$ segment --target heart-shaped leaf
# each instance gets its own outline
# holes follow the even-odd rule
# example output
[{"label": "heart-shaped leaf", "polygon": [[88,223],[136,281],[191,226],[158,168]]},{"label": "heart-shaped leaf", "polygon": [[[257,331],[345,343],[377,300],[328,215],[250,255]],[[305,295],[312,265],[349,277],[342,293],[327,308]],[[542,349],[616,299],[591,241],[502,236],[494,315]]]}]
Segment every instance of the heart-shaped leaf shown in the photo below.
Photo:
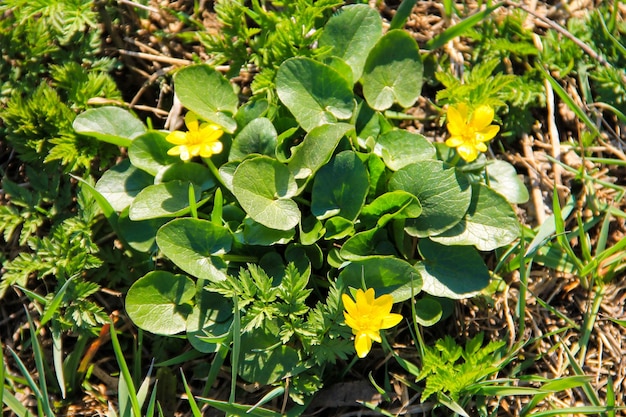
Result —
[{"label": "heart-shaped leaf", "polygon": [[329,66],[311,59],[302,57],[287,59],[279,68],[276,77],[276,87],[279,98],[292,113],[302,128],[308,131],[320,125],[350,118],[354,108],[354,99],[351,86],[346,79]]},{"label": "heart-shaped leaf", "polygon": [[231,302],[219,294],[207,291],[201,291],[196,304],[193,309],[192,313],[188,316],[186,324],[187,337],[191,345],[197,350],[204,353],[211,353],[215,352],[221,343],[228,339],[230,329],[233,319],[233,307]]},{"label": "heart-shaped leaf", "polygon": [[220,256],[230,251],[233,240],[229,230],[224,227],[218,226],[207,220],[188,218],[173,219],[159,229],[156,236],[156,241],[163,254],[184,271],[198,278],[215,281],[225,279],[223,270],[227,266]]},{"label": "heart-shaped leaf", "polygon": [[392,242],[388,239],[387,229],[373,229],[358,233],[348,239],[343,245],[340,251],[340,256],[344,259],[351,261],[359,260],[372,257],[385,256],[397,256],[397,252]]},{"label": "heart-shaped leaf", "polygon": [[279,230],[266,227],[259,223],[249,218],[246,218],[243,223],[243,231],[240,236],[241,242],[247,245],[269,246],[279,244],[286,244],[292,240],[295,235],[295,229],[285,230]]},{"label": "heart-shaped leaf", "polygon": [[321,168],[315,177],[312,190],[311,211],[319,220],[335,216],[339,216],[350,221],[354,221],[358,215],[363,205],[369,189],[368,173],[364,165],[354,151],[343,151],[335,156],[330,162]]},{"label": "heart-shaped leaf", "polygon": [[167,182],[174,181],[193,182],[200,190],[205,191],[215,186],[216,182],[215,178],[209,168],[205,165],[193,162],[186,162],[178,161],[175,163],[164,167],[159,170],[154,180],[155,184],[165,183]]},{"label": "heart-shaped leaf", "polygon": [[413,194],[401,190],[397,190],[382,194],[371,203],[362,208],[361,217],[365,224],[370,225],[376,224],[379,228],[383,226],[392,219],[397,219],[416,218],[421,214],[422,210],[420,202]]},{"label": "heart-shaped leaf", "polygon": [[378,139],[374,150],[376,154],[381,156],[387,167],[394,171],[398,170],[409,164],[416,162],[435,158],[436,154],[435,147],[422,135],[404,130],[392,130],[381,135]]},{"label": "heart-shaped leaf", "polygon": [[259,223],[269,228],[280,230],[291,230],[300,222],[300,211],[296,203],[291,198],[297,193],[297,185],[288,168],[277,160],[264,156],[244,160],[236,169],[232,179],[233,193],[242,207],[250,217]]},{"label": "heart-shaped leaf", "polygon": [[239,101],[232,86],[224,76],[208,65],[201,64],[186,67],[177,72],[174,77],[175,93],[185,107],[195,113],[203,119],[223,127],[225,131],[231,133],[236,130],[237,124],[231,116],[236,113]]},{"label": "heart-shaped leaf", "polygon": [[233,141],[228,158],[229,161],[238,160],[242,160],[252,154],[259,154],[274,157],[276,152],[277,140],[277,132],[270,120],[266,118],[259,118],[251,121],[239,132]]},{"label": "heart-shaped leaf", "polygon": [[191,303],[196,292],[194,282],[188,277],[181,275],[175,275],[166,271],[152,271],[138,280],[129,288],[126,298],[126,311],[133,322],[142,329],[156,334],[167,335],[173,335],[185,331],[187,318],[193,309]]},{"label": "heart-shaped leaf", "polygon": [[[332,155],[340,141],[349,130],[353,129],[353,126],[345,123],[338,123],[336,124],[328,124],[316,127],[307,134],[301,144],[292,149],[292,157],[288,163],[288,167],[293,174],[296,180],[312,178],[315,173],[325,164],[331,159]],[[306,182],[300,185],[300,191],[304,188]]]},{"label": "heart-shaped leaf", "polygon": [[489,284],[489,271],[478,252],[471,246],[447,246],[436,243],[428,239],[420,239],[418,249],[424,261],[419,262],[414,266],[420,273],[424,283],[423,291],[435,296],[456,299],[469,298],[475,295]]},{"label": "heart-shaped leaf", "polygon": [[487,175],[489,187],[505,197],[511,204],[525,204],[529,199],[529,193],[524,183],[519,177],[514,167],[508,162],[500,160],[490,160],[487,165],[485,171]]},{"label": "heart-shaped leaf", "polygon": [[343,7],[334,16],[329,19],[319,40],[319,47],[332,46],[331,54],[342,59],[351,67],[352,77],[355,81],[360,78],[369,52],[382,35],[382,20],[379,13],[375,9],[363,4],[356,4]]},{"label": "heart-shaped leaf", "polygon": [[484,185],[474,184],[472,188],[472,200],[466,216],[456,225],[439,235],[430,237],[433,241],[447,245],[474,245],[479,251],[490,251],[509,244],[519,236],[520,230],[520,225],[513,209],[504,197]]},{"label": "heart-shaped leaf", "polygon": [[74,120],[73,127],[76,132],[85,135],[94,137],[98,140],[114,144],[118,146],[128,147],[135,137],[145,132],[146,128],[140,120],[128,111],[119,107],[107,106],[89,109],[78,115]]},{"label": "heart-shaped leaf", "polygon": [[[171,181],[166,183],[151,185],[145,188],[135,197],[130,206],[129,216],[131,220],[143,220],[162,217],[173,217],[185,214],[189,211],[189,182],[185,181]],[[200,200],[200,191],[199,187],[194,187],[195,201]]]},{"label": "heart-shaped leaf", "polygon": [[120,212],[130,205],[137,195],[145,188],[153,184],[155,178],[142,170],[140,170],[131,165],[130,161],[126,159],[104,173],[97,183],[95,189],[108,201],[115,211]]},{"label": "heart-shaped leaf", "polygon": [[395,302],[404,301],[419,293],[422,287],[422,279],[419,272],[410,264],[403,260],[392,257],[374,257],[350,263],[350,264],[343,269],[339,275],[338,281],[345,287],[362,288],[364,284],[366,288],[374,288],[377,296],[384,294],[391,294]]},{"label": "heart-shaped leaf", "polygon": [[418,218],[406,220],[406,231],[413,236],[423,237],[442,233],[455,225],[465,216],[471,200],[471,188],[469,182],[465,176],[459,173],[452,167],[447,167],[442,161],[423,161],[403,167],[394,174],[389,181],[389,190],[404,190],[417,197],[422,206],[422,213]]},{"label": "heart-shaped leaf", "polygon": [[369,105],[376,110],[382,111],[391,107],[394,103],[398,103],[405,108],[412,106],[421,94],[423,66],[418,45],[408,32],[401,30],[391,30],[378,41],[368,56],[361,81],[364,96]]},{"label": "heart-shaped leaf", "polygon": [[135,221],[129,220],[128,207],[119,214],[118,225],[120,237],[132,248],[138,252],[149,253],[156,249],[155,237],[158,230],[168,219],[163,218]]},{"label": "heart-shaped leaf", "polygon": [[155,131],[150,131],[139,136],[131,143],[128,150],[129,158],[133,166],[143,170],[152,175],[156,175],[159,170],[170,164],[180,161],[180,159],[176,157],[168,155],[167,152],[173,145],[165,140],[166,133]]}]

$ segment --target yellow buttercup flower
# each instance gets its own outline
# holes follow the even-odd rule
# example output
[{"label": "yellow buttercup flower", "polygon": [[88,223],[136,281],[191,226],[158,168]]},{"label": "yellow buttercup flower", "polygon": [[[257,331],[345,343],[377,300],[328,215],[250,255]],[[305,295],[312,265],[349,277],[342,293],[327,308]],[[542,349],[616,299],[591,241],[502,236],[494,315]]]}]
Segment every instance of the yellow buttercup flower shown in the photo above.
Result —
[{"label": "yellow buttercup flower", "polygon": [[223,133],[223,131],[220,126],[209,123],[200,123],[195,114],[189,112],[185,117],[185,123],[188,129],[188,132],[177,131],[173,131],[165,138],[169,142],[176,145],[167,151],[168,155],[179,155],[183,161],[187,161],[196,156],[207,158],[222,151],[223,145],[219,140]]},{"label": "yellow buttercup flower", "polygon": [[356,303],[351,297],[346,294],[342,294],[342,300],[345,308],[344,315],[346,325],[352,328],[355,339],[355,348],[358,355],[361,359],[369,353],[372,345],[372,340],[381,343],[380,330],[390,328],[398,324],[403,318],[401,314],[390,313],[393,303],[393,297],[387,293],[375,299],[375,294],[374,289],[370,288],[365,291],[358,289],[356,293]]},{"label": "yellow buttercup flower", "polygon": [[452,136],[444,142],[447,146],[456,148],[458,153],[465,161],[470,162],[474,161],[478,156],[480,152],[487,152],[487,147],[485,143],[494,138],[500,128],[496,125],[491,125],[494,118],[494,109],[487,105],[480,105],[470,114],[467,105],[463,103],[459,103],[448,108],[447,115],[447,129]]}]

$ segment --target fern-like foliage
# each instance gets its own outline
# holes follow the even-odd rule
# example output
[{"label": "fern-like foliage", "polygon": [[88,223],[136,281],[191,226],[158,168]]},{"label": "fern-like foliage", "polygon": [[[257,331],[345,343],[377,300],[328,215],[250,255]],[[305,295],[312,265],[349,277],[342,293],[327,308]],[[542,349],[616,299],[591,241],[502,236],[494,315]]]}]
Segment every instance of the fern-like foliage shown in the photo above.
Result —
[{"label": "fern-like foliage", "polygon": [[439,340],[431,347],[425,346],[422,361],[422,368],[416,380],[426,380],[426,385],[421,397],[421,402],[425,401],[433,395],[439,393],[447,394],[454,402],[459,401],[463,395],[470,394],[473,385],[496,373],[499,368],[497,367],[502,354],[502,349],[505,345],[505,341],[492,341],[483,347],[483,334],[481,333],[467,342],[464,349],[458,345],[454,339],[449,335]]}]

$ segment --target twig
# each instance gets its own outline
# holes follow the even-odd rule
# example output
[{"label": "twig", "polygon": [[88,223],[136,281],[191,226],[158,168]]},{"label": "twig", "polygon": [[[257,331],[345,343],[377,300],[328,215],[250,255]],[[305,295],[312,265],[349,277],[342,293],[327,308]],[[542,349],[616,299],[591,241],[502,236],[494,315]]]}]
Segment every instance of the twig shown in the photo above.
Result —
[{"label": "twig", "polygon": [[533,161],[530,165],[532,168],[528,169],[528,175],[530,182],[532,200],[535,208],[535,216],[538,225],[541,225],[545,219],[545,207],[543,202],[543,198],[540,187],[541,180],[537,170],[530,138],[527,134],[523,135],[522,143],[525,157],[528,162]]},{"label": "twig", "polygon": [[146,53],[119,49],[118,52],[122,55],[130,56],[132,57],[154,61],[171,64],[171,65],[186,66],[193,64],[193,61],[159,55],[150,54]]}]

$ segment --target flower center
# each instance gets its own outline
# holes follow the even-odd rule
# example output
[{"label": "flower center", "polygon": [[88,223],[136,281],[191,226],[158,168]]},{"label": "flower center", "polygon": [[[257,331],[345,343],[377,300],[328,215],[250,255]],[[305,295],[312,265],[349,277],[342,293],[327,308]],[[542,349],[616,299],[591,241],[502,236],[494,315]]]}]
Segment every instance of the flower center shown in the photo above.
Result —
[{"label": "flower center", "polygon": [[203,141],[203,135],[201,135],[199,131],[189,131],[187,134],[187,141],[189,145],[194,145],[201,144]]}]

